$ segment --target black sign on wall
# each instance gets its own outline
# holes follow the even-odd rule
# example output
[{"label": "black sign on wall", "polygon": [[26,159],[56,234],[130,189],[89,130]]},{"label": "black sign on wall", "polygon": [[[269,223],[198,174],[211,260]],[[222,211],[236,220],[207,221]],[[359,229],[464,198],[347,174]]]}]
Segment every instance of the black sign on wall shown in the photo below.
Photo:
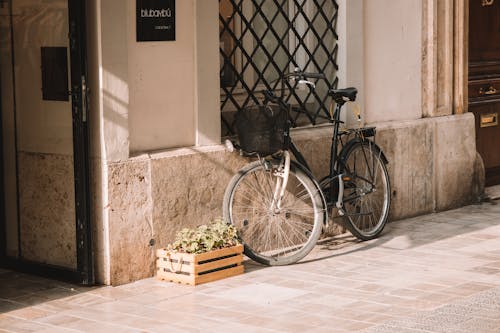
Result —
[{"label": "black sign on wall", "polygon": [[176,36],[175,33],[175,0],[136,0],[137,41],[174,41]]}]

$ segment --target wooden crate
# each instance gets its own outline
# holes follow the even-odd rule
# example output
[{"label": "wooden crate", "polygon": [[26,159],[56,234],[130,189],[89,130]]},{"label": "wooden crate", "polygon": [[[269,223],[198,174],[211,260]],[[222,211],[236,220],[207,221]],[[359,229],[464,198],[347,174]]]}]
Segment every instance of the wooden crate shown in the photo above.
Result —
[{"label": "wooden crate", "polygon": [[157,278],[161,280],[171,281],[191,285],[196,285],[240,274],[245,270],[242,264],[243,258],[243,245],[238,245],[233,247],[216,250],[200,254],[172,253],[164,249],[157,250]]}]

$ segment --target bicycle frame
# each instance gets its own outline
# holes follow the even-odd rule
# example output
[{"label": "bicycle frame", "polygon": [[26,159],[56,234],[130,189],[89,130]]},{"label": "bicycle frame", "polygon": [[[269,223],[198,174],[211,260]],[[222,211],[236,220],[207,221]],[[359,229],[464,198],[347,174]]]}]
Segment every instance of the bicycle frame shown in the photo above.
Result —
[{"label": "bicycle frame", "polygon": [[[343,122],[340,119],[341,109],[348,100],[341,98],[337,98],[335,109],[330,115],[330,120],[333,124],[333,133],[330,151],[329,174],[319,184],[324,196],[328,194],[328,200],[324,199],[328,208],[334,206],[339,209],[339,214],[343,215],[343,208],[344,200],[343,196],[344,188],[344,178],[348,179],[350,176],[341,174],[339,163],[341,159],[339,155],[339,141],[343,146],[343,141],[339,138],[353,132],[344,132],[340,133],[340,126]],[[296,161],[301,165],[312,175],[312,171],[306,160],[292,140],[290,134],[290,124],[288,124],[285,133],[285,143],[284,147],[285,155],[285,161],[289,161],[288,150],[292,153]],[[292,106],[284,102],[285,80],[290,76],[296,75],[292,73],[281,78],[281,96],[272,100],[277,103],[279,107],[286,110],[289,120]],[[280,175],[281,180],[276,185],[275,198],[272,205],[273,210],[279,208],[279,204],[282,198],[283,186],[287,181],[286,177],[283,178],[286,173],[287,168],[285,166],[285,173]],[[362,141],[366,140],[364,135],[365,131],[371,128],[354,131],[357,138]],[[380,149],[377,147],[384,162],[387,163],[387,160]],[[324,192],[327,188],[329,193]],[[373,136],[373,134],[367,136]]]},{"label": "bicycle frame", "polygon": [[[337,103],[333,115],[333,134],[330,152],[329,173],[327,177],[330,189],[330,200],[326,201],[328,206],[332,206],[335,204],[338,208],[342,208],[343,182],[340,175],[337,170],[338,153],[339,131],[340,124],[343,123],[340,119],[340,115],[341,109],[344,103]],[[290,135],[290,131],[288,128],[286,132],[287,137],[287,141],[286,143],[287,149],[291,151],[297,162],[304,166],[311,174],[312,171],[306,160],[295,144],[293,142]],[[337,196],[337,201],[333,201],[336,194],[334,184],[337,180],[339,183],[339,192]]]}]

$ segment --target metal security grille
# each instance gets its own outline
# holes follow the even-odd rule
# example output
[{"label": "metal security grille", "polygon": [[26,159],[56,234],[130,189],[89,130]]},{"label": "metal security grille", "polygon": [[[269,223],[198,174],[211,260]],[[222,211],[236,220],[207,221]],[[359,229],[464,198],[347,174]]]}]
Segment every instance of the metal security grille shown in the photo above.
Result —
[{"label": "metal security grille", "polygon": [[[338,49],[336,27],[338,12],[338,5],[335,0],[219,0],[220,37],[222,136],[234,135],[234,115],[237,110],[258,103],[262,97],[259,92],[265,89],[271,89],[281,94],[280,74],[292,71],[297,67],[305,71],[325,73],[328,79],[317,82],[316,89],[312,90],[306,88],[285,90],[286,101],[294,106],[291,118],[292,126],[314,125],[328,121],[328,90],[337,86],[337,74],[338,67],[336,60]],[[287,83],[289,89],[294,83]]]}]

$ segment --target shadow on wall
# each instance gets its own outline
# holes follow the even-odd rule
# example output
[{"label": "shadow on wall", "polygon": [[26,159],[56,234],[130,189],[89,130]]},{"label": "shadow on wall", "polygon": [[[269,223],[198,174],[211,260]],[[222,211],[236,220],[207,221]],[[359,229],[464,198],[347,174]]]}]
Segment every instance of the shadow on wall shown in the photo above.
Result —
[{"label": "shadow on wall", "polygon": [[113,127],[118,127],[124,130],[128,130],[129,94],[129,90],[128,83],[123,80],[115,74],[105,70],[103,72],[103,87],[104,119],[110,122]]}]

